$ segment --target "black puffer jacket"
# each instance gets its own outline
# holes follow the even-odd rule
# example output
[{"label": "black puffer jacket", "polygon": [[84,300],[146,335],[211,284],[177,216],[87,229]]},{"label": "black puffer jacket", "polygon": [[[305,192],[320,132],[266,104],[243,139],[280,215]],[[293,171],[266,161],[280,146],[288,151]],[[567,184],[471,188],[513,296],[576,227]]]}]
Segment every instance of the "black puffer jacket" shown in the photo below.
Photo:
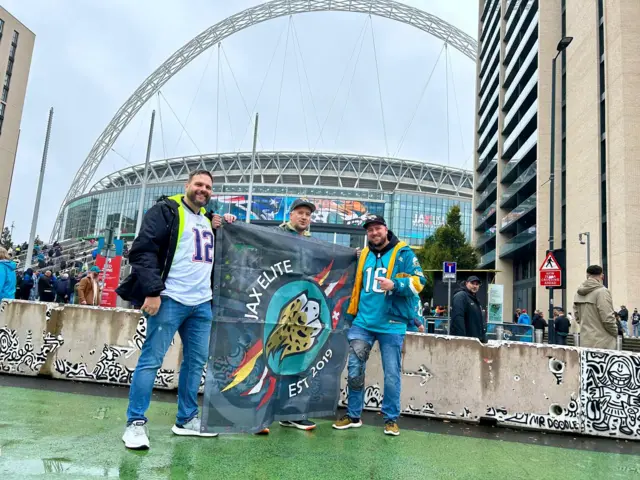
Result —
[{"label": "black puffer jacket", "polygon": [[[129,261],[132,267],[132,272],[119,286],[116,290],[117,294],[126,301],[131,301],[142,306],[146,297],[157,297],[165,288],[165,283],[171,267],[178,242],[179,220],[178,201],[182,198],[182,194],[170,197],[160,197],[157,202],[144,216],[139,234],[135,239],[129,253]],[[210,219],[212,215],[209,212],[206,216]],[[213,286],[213,268],[211,280]],[[213,228],[214,236],[217,231]]]},{"label": "black puffer jacket", "polygon": [[452,301],[451,322],[450,335],[477,338],[482,342],[486,342],[486,325],[484,320],[481,306],[476,296],[464,286],[454,295]]}]

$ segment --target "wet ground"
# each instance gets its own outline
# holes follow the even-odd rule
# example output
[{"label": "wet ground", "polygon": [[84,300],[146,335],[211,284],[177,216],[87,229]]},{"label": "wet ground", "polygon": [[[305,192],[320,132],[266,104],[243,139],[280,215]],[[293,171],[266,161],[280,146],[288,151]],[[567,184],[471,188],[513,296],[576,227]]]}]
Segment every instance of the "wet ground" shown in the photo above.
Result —
[{"label": "wet ground", "polygon": [[272,426],[270,436],[230,435],[207,439],[176,437],[169,431],[175,416],[175,393],[157,391],[149,413],[151,448],[148,452],[127,452],[120,439],[125,421],[127,388],[0,375],[0,479],[52,478],[199,479],[402,479],[631,479],[640,479],[640,443],[588,437],[559,435],[411,418],[401,418],[402,435],[396,439],[382,435],[382,421],[378,415],[368,413],[364,418],[365,426],[359,430],[333,431],[330,420],[320,420],[314,432],[304,432]]}]

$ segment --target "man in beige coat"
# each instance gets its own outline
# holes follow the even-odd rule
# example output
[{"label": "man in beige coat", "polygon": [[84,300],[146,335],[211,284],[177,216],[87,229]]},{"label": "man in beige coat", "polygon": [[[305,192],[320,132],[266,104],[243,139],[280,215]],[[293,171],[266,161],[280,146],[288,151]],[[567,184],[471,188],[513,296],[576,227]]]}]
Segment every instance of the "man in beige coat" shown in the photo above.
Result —
[{"label": "man in beige coat", "polygon": [[610,292],[603,284],[604,276],[602,266],[592,265],[587,268],[587,279],[580,285],[574,298],[574,315],[576,322],[580,324],[580,346],[585,347],[605,349],[616,349],[616,343],[618,330],[615,318],[615,313]]}]

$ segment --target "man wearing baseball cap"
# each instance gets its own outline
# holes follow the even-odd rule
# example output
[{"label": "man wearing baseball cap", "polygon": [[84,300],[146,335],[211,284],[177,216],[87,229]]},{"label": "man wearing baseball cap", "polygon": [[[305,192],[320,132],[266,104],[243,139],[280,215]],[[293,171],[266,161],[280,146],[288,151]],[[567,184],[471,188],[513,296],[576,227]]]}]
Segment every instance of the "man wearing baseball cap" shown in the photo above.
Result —
[{"label": "man wearing baseball cap", "polygon": [[482,308],[477,297],[477,293],[481,285],[481,281],[475,274],[468,277],[461,290],[454,295],[452,300],[451,315],[450,335],[454,336],[471,337],[477,338],[482,342],[486,342],[486,325],[483,318]]},{"label": "man wearing baseball cap", "polygon": [[350,346],[348,362],[348,413],[333,424],[333,428],[340,430],[360,427],[363,407],[366,363],[374,343],[378,341],[384,374],[384,393],[381,411],[385,421],[384,434],[394,436],[400,433],[397,421],[401,411],[400,401],[401,381],[401,353],[407,326],[415,317],[415,302],[419,301],[418,294],[423,288],[426,281],[418,260],[409,246],[400,240],[388,229],[384,218],[378,215],[367,215],[362,221],[367,233],[368,245],[360,254],[354,287],[347,313],[354,319],[347,335]]},{"label": "man wearing baseball cap", "polygon": [[291,204],[289,215],[289,221],[282,223],[278,228],[289,233],[302,235],[308,237],[312,236],[309,230],[311,220],[311,215],[315,212],[316,208],[315,204],[307,199],[303,198],[298,198]]},{"label": "man wearing baseball cap", "polygon": [[77,290],[80,305],[88,305],[97,306],[100,304],[101,296],[101,290],[98,281],[98,277],[101,272],[100,268],[96,266],[92,266],[89,271],[86,277],[82,279],[78,285]]}]

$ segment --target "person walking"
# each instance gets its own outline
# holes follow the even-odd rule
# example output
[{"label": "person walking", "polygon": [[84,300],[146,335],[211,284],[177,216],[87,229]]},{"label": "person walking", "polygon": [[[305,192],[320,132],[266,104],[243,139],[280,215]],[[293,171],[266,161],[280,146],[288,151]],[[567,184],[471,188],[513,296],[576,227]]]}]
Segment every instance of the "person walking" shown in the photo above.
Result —
[{"label": "person walking", "polygon": [[378,340],[384,375],[384,394],[381,408],[385,424],[384,434],[394,436],[401,434],[397,422],[401,409],[400,401],[401,383],[401,352],[408,324],[414,319],[415,313],[412,303],[426,283],[419,261],[409,246],[400,240],[389,230],[383,217],[376,215],[366,215],[363,225],[367,232],[368,246],[360,253],[353,292],[347,313],[354,318],[347,335],[350,347],[348,361],[348,413],[333,424],[334,429],[343,430],[362,426],[361,415],[363,407],[366,363],[374,343]]},{"label": "person walking", "polygon": [[[129,256],[132,272],[115,291],[121,298],[141,304],[141,310],[147,318],[147,334],[131,382],[126,426],[122,439],[127,449],[148,449],[150,445],[148,433],[146,412],[149,406],[156,376],[174,336],[178,331],[183,345],[183,356],[178,384],[177,413],[172,432],[176,435],[186,436],[215,437],[215,433],[201,433],[201,423],[198,417],[198,391],[207,357],[212,323],[214,232],[222,223],[222,217],[207,213],[205,207],[211,198],[213,178],[210,172],[196,169],[189,175],[184,194],[161,198],[145,213],[139,234],[134,241]],[[227,214],[223,219],[228,222],[235,222],[235,216]]]},{"label": "person walking", "polygon": [[99,276],[102,272],[98,266],[92,266],[89,270],[88,274],[78,283],[77,288],[78,303],[81,305],[99,306],[101,302],[101,289],[98,282]]},{"label": "person walking", "polygon": [[483,343],[487,342],[486,334],[487,328],[484,320],[480,303],[477,297],[477,293],[481,285],[480,279],[477,276],[473,275],[468,277],[462,288],[453,296],[452,303],[451,322],[449,334],[453,336],[471,337],[479,339]]},{"label": "person walking", "polygon": [[[542,332],[541,338],[544,336],[544,332],[548,325],[547,321],[544,317],[544,313],[540,310],[536,310],[533,317],[532,323],[535,332],[540,331]],[[535,341],[535,336],[534,339]]]},{"label": "person walking", "polygon": [[574,297],[573,308],[575,321],[580,324],[580,345],[584,347],[607,349],[616,349],[618,331],[611,294],[607,288],[603,286],[604,275],[602,267],[598,265],[592,265],[587,268],[587,278],[579,287]]},{"label": "person walking", "polygon": [[554,325],[556,337],[556,345],[567,345],[567,338],[569,334],[570,330],[570,323],[568,319],[564,314],[564,310],[561,306],[557,306],[553,308],[554,316]]},{"label": "person walking", "polygon": [[618,312],[619,316],[619,320],[624,331],[626,335],[629,335],[628,322],[629,313],[628,310],[625,305],[622,305],[620,311]]},{"label": "person walking", "polygon": [[69,302],[69,296],[71,291],[69,277],[68,273],[63,273],[57,283],[55,287],[56,295],[56,302],[65,304]]},{"label": "person walking", "polygon": [[632,316],[632,327],[633,337],[637,337],[640,336],[640,313],[639,313],[637,308],[635,308],[633,313]]},{"label": "person walking", "polygon": [[44,274],[39,276],[38,281],[38,290],[39,300],[42,302],[55,302],[55,295],[52,283],[52,272],[48,269]]},{"label": "person walking", "polygon": [[30,299],[32,290],[34,286],[33,271],[31,268],[25,269],[25,271],[21,281],[20,290],[20,299],[27,301]]},{"label": "person walking", "polygon": [[0,247],[0,300],[7,299],[15,299],[16,285],[16,271],[17,265],[11,258],[8,252],[4,247]]}]

